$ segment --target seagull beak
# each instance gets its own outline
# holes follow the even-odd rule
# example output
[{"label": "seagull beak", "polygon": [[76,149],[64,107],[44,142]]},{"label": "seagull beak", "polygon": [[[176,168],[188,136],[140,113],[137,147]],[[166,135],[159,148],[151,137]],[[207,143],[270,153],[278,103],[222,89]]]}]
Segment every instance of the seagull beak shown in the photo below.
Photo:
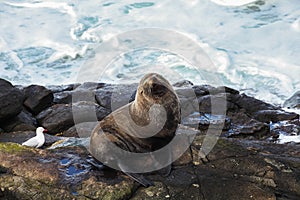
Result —
[{"label": "seagull beak", "polygon": [[48,131],[49,130],[45,129],[44,128],[43,133],[47,133]]}]

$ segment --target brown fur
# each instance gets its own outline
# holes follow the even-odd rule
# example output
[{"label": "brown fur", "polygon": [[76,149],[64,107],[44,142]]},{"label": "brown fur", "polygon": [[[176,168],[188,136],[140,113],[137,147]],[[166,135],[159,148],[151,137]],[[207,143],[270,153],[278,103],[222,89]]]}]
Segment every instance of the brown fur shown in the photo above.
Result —
[{"label": "brown fur", "polygon": [[[91,154],[97,158],[106,156],[110,153],[103,139],[105,137],[111,142],[126,151],[140,153],[153,151],[163,147],[171,141],[175,134],[177,127],[180,122],[180,113],[179,100],[174,90],[169,82],[165,78],[158,74],[154,73],[148,73],[141,80],[138,87],[135,99],[134,101],[116,110],[101,121],[94,130],[91,136],[90,149]],[[162,129],[153,136],[146,138],[141,138],[132,136],[127,132],[139,134],[135,127],[128,123],[128,118],[130,117],[138,126],[147,126],[150,122],[149,110],[153,104],[159,104],[165,108],[167,119]],[[125,120],[116,121],[116,117]],[[129,112],[130,116],[125,114]]]}]

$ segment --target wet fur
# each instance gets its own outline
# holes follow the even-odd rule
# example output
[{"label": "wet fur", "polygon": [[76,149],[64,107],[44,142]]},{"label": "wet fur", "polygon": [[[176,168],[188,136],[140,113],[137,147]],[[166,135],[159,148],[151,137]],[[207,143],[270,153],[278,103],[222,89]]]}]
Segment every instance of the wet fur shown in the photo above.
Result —
[{"label": "wet fur", "polygon": [[[169,143],[175,135],[177,127],[180,122],[180,113],[179,100],[173,88],[169,82],[159,74],[151,73],[144,76],[141,80],[137,89],[136,96],[134,101],[116,110],[101,121],[94,130],[91,136],[90,149],[91,154],[97,158],[102,157],[105,161],[107,156],[108,158],[111,150],[107,148],[107,142],[105,142],[104,137],[119,147],[126,151],[140,153],[150,152],[161,148]],[[122,116],[128,110],[133,121],[140,126],[145,126],[150,123],[149,110],[153,104],[159,104],[165,108],[167,117],[166,122],[161,130],[152,137],[144,138],[135,137],[126,133],[126,129],[135,132],[135,130],[128,124],[126,124],[126,120],[121,124],[115,121],[114,116]],[[113,159],[117,161],[117,158]]]}]

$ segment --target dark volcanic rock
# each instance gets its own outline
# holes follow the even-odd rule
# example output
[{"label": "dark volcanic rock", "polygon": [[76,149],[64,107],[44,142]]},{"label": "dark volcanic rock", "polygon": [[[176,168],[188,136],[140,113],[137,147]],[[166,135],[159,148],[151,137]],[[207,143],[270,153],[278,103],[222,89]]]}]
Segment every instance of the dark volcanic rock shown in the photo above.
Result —
[{"label": "dark volcanic rock", "polygon": [[230,118],[226,117],[225,118],[221,116],[216,116],[209,114],[205,114],[201,115],[201,114],[196,112],[182,119],[181,124],[185,125],[186,126],[196,128],[200,130],[206,130],[209,128],[218,127],[222,127],[222,130],[229,130],[231,127],[231,123]]},{"label": "dark volcanic rock", "polygon": [[[182,121],[181,129],[177,133],[182,143],[175,145],[172,153],[173,157],[181,147],[187,145],[187,150],[180,158],[173,162],[173,169],[168,177],[163,177],[156,172],[145,174],[146,178],[153,181],[155,185],[147,188],[143,188],[122,173],[111,170],[96,169],[90,164],[87,150],[80,147],[89,145],[89,138],[69,138],[46,135],[46,142],[42,149],[35,149],[17,145],[34,136],[36,126],[42,126],[46,128],[53,134],[62,132],[62,136],[89,137],[96,124],[113,110],[134,100],[137,84],[125,85],[112,85],[100,83],[88,83],[63,86],[51,86],[50,91],[40,86],[32,86],[22,89],[26,94],[27,108],[30,102],[31,111],[38,112],[43,106],[43,110],[37,116],[38,124],[32,115],[24,110],[11,111],[9,118],[1,122],[1,128],[10,133],[0,133],[0,199],[201,199],[300,199],[300,164],[299,143],[281,145],[271,142],[271,136],[288,135],[299,135],[300,127],[299,116],[293,113],[286,112],[276,107],[227,87],[213,87],[208,85],[196,86],[184,81],[177,84],[175,88],[181,103]],[[0,80],[0,86],[9,89],[0,91],[0,98],[4,97],[5,91],[11,91],[19,93],[22,105],[22,93],[8,83]],[[53,105],[49,107],[52,92],[54,95]],[[23,130],[28,128],[33,131],[10,132],[17,130]],[[34,100],[40,98],[39,102],[34,106]],[[27,99],[37,96],[31,102]],[[217,108],[213,114],[212,107]],[[40,90],[40,94],[34,93]]]},{"label": "dark volcanic rock", "polygon": [[101,106],[93,102],[81,101],[82,102],[77,102],[72,104],[72,111],[74,115],[74,120],[76,124],[78,124],[84,122],[90,122],[99,121],[101,120],[109,114],[110,112],[108,109]]},{"label": "dark volcanic rock", "polygon": [[265,123],[259,122],[255,120],[250,120],[250,121],[242,125],[234,124],[231,127],[226,136],[231,137],[245,137],[259,139],[265,139],[270,136],[270,132],[269,125]]},{"label": "dark volcanic rock", "polygon": [[[147,188],[141,187],[122,173],[110,170],[95,170],[87,160],[88,152],[80,147],[61,147],[56,149],[44,150],[29,148],[10,143],[0,143],[0,186],[3,197],[10,197],[30,199],[40,198],[59,199],[82,199],[86,198],[97,199],[101,198],[110,199],[201,199],[277,199],[298,199],[300,195],[300,156],[297,145],[282,145],[260,141],[220,138],[216,137],[216,143],[207,156],[203,155],[202,148],[206,142],[211,143],[211,141],[206,141],[206,135],[196,135],[190,147],[180,160],[185,162],[175,162],[170,175],[165,178],[157,173],[145,174],[146,178],[153,181],[155,185]],[[187,134],[196,134],[198,131],[187,128]]]},{"label": "dark volcanic rock", "polygon": [[105,88],[109,88],[111,85],[103,83],[96,83],[88,82],[81,85],[80,85],[73,90],[71,91],[65,91],[59,92],[55,94],[55,103],[74,103],[82,101],[89,101],[93,102],[96,101],[96,93],[97,89]]},{"label": "dark volcanic rock", "polygon": [[106,87],[112,84],[100,83],[90,82],[86,82],[82,84],[77,88],[81,87],[79,88],[83,89],[92,91],[90,90],[96,90],[100,88]]},{"label": "dark volcanic rock", "polygon": [[57,104],[43,111],[38,115],[37,114],[37,119],[39,123],[40,124],[47,129],[50,133],[55,134],[63,131],[68,129],[69,128],[74,125],[74,123],[72,111],[72,106],[69,104]]},{"label": "dark volcanic rock", "polygon": [[63,133],[63,136],[68,137],[90,137],[92,132],[98,123],[99,122],[82,122],[84,123],[75,124],[77,125],[73,126]]},{"label": "dark volcanic rock", "polygon": [[137,88],[138,84],[130,84],[128,85],[122,85],[112,86],[112,85],[98,89],[97,90],[95,94],[96,96],[97,103],[102,106],[110,110],[114,110],[134,100],[133,98],[135,91]]},{"label": "dark volcanic rock", "polygon": [[67,130],[71,127],[76,123],[77,124],[84,122],[94,122],[98,120],[102,120],[106,116],[109,114],[108,109],[104,108],[93,102],[88,102],[82,101],[84,102],[79,102],[72,104],[56,104],[41,112],[37,117],[38,122],[44,127],[51,133],[57,133],[62,132]]},{"label": "dark volcanic rock", "polygon": [[299,115],[295,113],[291,113],[280,110],[260,110],[254,114],[254,118],[258,120],[259,121],[263,122],[267,122],[269,123],[270,121],[275,122],[286,120],[290,120],[299,118]]},{"label": "dark volcanic rock", "polygon": [[12,84],[6,80],[0,79],[0,121],[13,117],[17,115],[22,111],[23,95],[20,90],[12,86]]},{"label": "dark volcanic rock", "polygon": [[187,80],[182,80],[184,81],[180,81],[173,84],[174,87],[189,87],[193,86],[193,83],[191,81]]},{"label": "dark volcanic rock", "polygon": [[53,85],[47,86],[47,90],[48,88],[51,92],[52,90],[52,93],[56,93],[66,91],[71,91],[78,87],[79,86],[81,85],[79,84],[70,84],[68,85]]},{"label": "dark volcanic rock", "polygon": [[45,87],[36,85],[32,85],[30,86],[29,86],[24,89],[25,97],[24,105],[35,115],[39,113],[46,108],[52,105],[53,99],[53,93]]},{"label": "dark volcanic rock", "polygon": [[60,92],[54,93],[54,98],[53,102],[56,104],[67,104],[72,103],[72,91],[64,91]]},{"label": "dark volcanic rock", "polygon": [[202,96],[210,94],[210,92],[212,89],[216,89],[215,88],[209,85],[197,85],[192,87],[197,97],[198,96]]},{"label": "dark volcanic rock", "polygon": [[279,109],[279,108],[272,105],[264,102],[253,97],[248,96],[244,94],[240,94],[242,95],[232,95],[228,96],[228,100],[235,104],[240,108],[238,109],[245,109],[247,113],[251,114],[255,114],[257,111],[264,110],[274,110]]},{"label": "dark volcanic rock", "polygon": [[134,182],[126,177],[118,175],[113,178],[106,178],[103,171],[92,170],[92,167],[87,161],[88,154],[86,150],[78,147],[73,147],[61,148],[53,150],[48,150],[34,149],[22,146],[12,143],[0,143],[0,165],[1,169],[10,169],[3,171],[0,175],[0,186],[3,198],[14,199],[102,199],[114,199],[119,200],[129,198],[136,186]]},{"label": "dark volcanic rock", "polygon": [[[46,135],[46,143],[42,149],[34,149],[7,142],[21,143],[35,135],[35,131],[0,133],[0,199],[131,199],[263,199],[300,199],[300,161],[299,144],[293,143],[283,145],[271,142],[271,136],[282,134],[289,135],[298,135],[300,130],[299,116],[293,113],[288,113],[276,107],[227,87],[194,86],[188,82],[178,83],[176,90],[181,103],[182,123],[176,135],[181,138],[179,144],[172,147],[173,158],[182,146],[186,145],[187,149],[180,158],[173,162],[173,168],[169,176],[164,177],[155,172],[144,175],[156,185],[147,188],[141,187],[123,173],[107,169],[96,169],[90,164],[87,150],[81,147],[88,146],[89,138],[69,138]],[[35,123],[32,116],[24,111],[5,121],[5,131],[22,130],[22,126],[41,125],[48,129],[52,133],[62,132],[62,136],[89,137],[96,124],[113,110],[133,100],[135,95],[137,84],[127,85],[112,85],[97,83],[85,83],[73,89],[71,86],[50,88],[55,94],[54,105],[39,113],[37,117],[39,124]],[[212,114],[212,106],[220,108],[219,112]],[[77,98],[73,103],[73,95]],[[55,142],[50,148],[46,148]]]},{"label": "dark volcanic rock", "polygon": [[213,109],[216,115],[217,113],[224,114],[229,110],[235,110],[238,108],[237,105],[229,101],[227,97],[230,95],[226,93],[218,93],[220,94],[211,95],[207,95],[200,97],[198,97],[199,107],[199,111],[202,112],[207,113],[211,113]]},{"label": "dark volcanic rock", "polygon": [[300,133],[300,123],[299,119],[295,119],[295,120],[282,121],[275,123],[270,123],[270,131],[272,135],[273,138],[275,139],[279,138],[280,135],[293,136],[299,135]]},{"label": "dark volcanic rock", "polygon": [[218,87],[214,89],[213,89],[211,93],[215,94],[222,93],[237,94],[239,94],[239,91],[232,88],[231,88],[224,86],[220,86]]},{"label": "dark volcanic rock", "polygon": [[228,112],[227,116],[231,121],[231,125],[229,130],[225,134],[225,136],[230,137],[239,137],[251,139],[264,139],[270,136],[270,130],[269,125],[270,124],[261,122],[253,118],[247,113],[246,114],[245,110],[241,109],[241,110],[232,111]]},{"label": "dark volcanic rock", "polygon": [[296,93],[284,102],[283,107],[292,108],[296,108],[300,109],[300,91],[297,91]]},{"label": "dark volcanic rock", "polygon": [[37,122],[35,118],[32,115],[32,114],[25,110],[23,110],[20,114],[15,117],[5,121],[3,124],[2,128],[7,132],[21,131],[34,130],[35,130],[37,126]]}]

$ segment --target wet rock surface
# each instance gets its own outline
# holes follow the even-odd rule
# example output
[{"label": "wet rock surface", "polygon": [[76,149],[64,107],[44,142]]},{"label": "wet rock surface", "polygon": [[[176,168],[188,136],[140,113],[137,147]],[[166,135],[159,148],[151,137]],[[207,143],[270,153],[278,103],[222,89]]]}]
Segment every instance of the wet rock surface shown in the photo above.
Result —
[{"label": "wet rock surface", "polygon": [[170,176],[164,177],[155,173],[145,175],[148,179],[153,181],[155,185],[147,188],[141,187],[121,172],[108,169],[98,170],[87,162],[88,152],[82,147],[64,147],[51,150],[45,149],[34,149],[21,146],[15,143],[0,143],[1,179],[0,185],[3,197],[13,197],[20,199],[60,198],[69,199],[150,199],[274,199],[297,199],[300,195],[300,161],[299,146],[274,144],[274,143],[241,141],[237,139],[220,138],[215,146],[206,158],[201,158],[200,150],[198,144],[203,141],[204,136],[196,136],[191,148],[193,147],[192,156],[184,158],[188,161],[184,164],[174,164]]},{"label": "wet rock surface", "polygon": [[69,128],[74,125],[74,122],[72,112],[72,108],[70,104],[57,104],[41,112],[37,117],[38,122],[44,127],[52,133],[58,133]]},{"label": "wet rock surface", "polygon": [[46,108],[51,106],[53,101],[53,93],[45,87],[37,85],[31,85],[25,88],[24,87],[24,91],[25,97],[24,106],[28,108],[32,113],[36,115]]},{"label": "wet rock surface", "polygon": [[0,121],[3,121],[8,119],[14,117],[19,114],[22,110],[23,95],[19,89],[15,87],[9,82],[3,79],[0,79]]},{"label": "wet rock surface", "polygon": [[24,109],[22,112],[15,117],[9,119],[4,121],[2,127],[6,132],[24,131],[31,130],[35,130],[35,128],[37,125],[37,121],[30,112],[29,112]]},{"label": "wet rock surface", "polygon": [[24,147],[14,143],[0,143],[0,152],[1,167],[11,170],[7,172],[0,174],[0,185],[3,199],[64,199],[98,199],[102,198],[111,199],[123,199],[129,196],[136,186],[134,182],[125,176],[117,175],[110,177],[105,177],[102,172],[93,170],[90,165],[86,162],[87,151],[79,147],[69,148],[62,148],[54,150],[38,150]]},{"label": "wet rock surface", "polygon": [[[6,101],[11,108],[0,110],[0,157],[0,199],[281,199],[300,199],[300,144],[294,142],[280,144],[280,135],[294,136],[298,137],[300,133],[299,115],[287,112],[280,108],[240,93],[233,89],[225,87],[214,87],[207,85],[197,86],[188,81],[184,81],[174,84],[177,93],[181,102],[183,117],[178,134],[183,136],[182,145],[190,141],[191,145],[183,155],[173,163],[173,168],[170,175],[166,177],[157,172],[145,174],[146,178],[153,181],[156,185],[146,188],[141,186],[121,172],[106,168],[100,169],[94,167],[89,161],[90,157],[87,150],[84,146],[88,145],[88,139],[78,137],[88,137],[96,124],[95,120],[101,120],[113,110],[135,99],[136,84],[126,85],[113,85],[101,83],[90,83],[43,87],[39,86],[26,87],[19,89],[4,80],[0,80],[0,87],[7,89],[0,90],[0,97]],[[42,149],[33,149],[19,145],[36,134],[34,130],[37,126],[42,126],[48,129],[51,135],[46,134],[46,142]],[[208,141],[216,142],[206,155]],[[25,102],[21,90],[25,92]],[[0,101],[0,107],[5,104]],[[74,116],[74,111],[80,115]],[[29,100],[33,96],[37,97]]]}]

